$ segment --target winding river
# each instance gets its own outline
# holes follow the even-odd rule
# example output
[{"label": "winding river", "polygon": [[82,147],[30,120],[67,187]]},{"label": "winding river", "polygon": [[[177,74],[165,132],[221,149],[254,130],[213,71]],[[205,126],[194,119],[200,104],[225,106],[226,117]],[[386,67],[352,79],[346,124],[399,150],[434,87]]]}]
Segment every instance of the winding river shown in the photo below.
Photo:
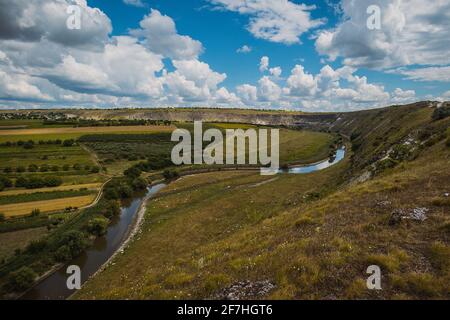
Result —
[{"label": "winding river", "polygon": [[20,299],[31,300],[38,300],[53,299],[51,300],[65,299],[75,292],[67,288],[66,283],[67,277],[66,270],[69,265],[76,265],[80,267],[81,271],[81,283],[83,283],[101,267],[108,260],[127,238],[130,233],[137,214],[143,203],[149,198],[166,185],[158,184],[147,189],[147,192],[124,203],[121,209],[121,214],[112,221],[107,230],[107,232],[104,236],[96,238],[92,246],[90,247],[78,257],[69,262],[46,278],[24,294]]},{"label": "winding river", "polygon": [[[78,257],[67,263],[56,271],[41,281],[35,286],[24,294],[20,299],[31,300],[41,300],[50,299],[55,300],[68,298],[74,291],[67,288],[66,282],[68,275],[65,271],[69,265],[76,265],[80,267],[81,271],[81,283],[83,283],[98,270],[99,270],[104,263],[108,261],[111,257],[120,247],[129,236],[139,211],[142,206],[150,197],[166,185],[161,183],[148,188],[146,193],[134,198],[123,204],[120,215],[113,219],[104,236],[96,238],[93,245]],[[303,174],[321,170],[329,167],[341,161],[345,155],[345,148],[343,147],[337,150],[335,158],[324,160],[314,164],[303,166],[295,166],[279,170],[280,173],[297,174]]]}]

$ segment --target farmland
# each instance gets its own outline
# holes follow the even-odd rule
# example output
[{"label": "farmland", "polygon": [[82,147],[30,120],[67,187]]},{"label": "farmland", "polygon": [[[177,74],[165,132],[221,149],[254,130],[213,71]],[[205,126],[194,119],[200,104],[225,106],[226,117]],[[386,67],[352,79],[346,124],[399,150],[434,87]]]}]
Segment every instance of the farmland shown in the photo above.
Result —
[{"label": "farmland", "polygon": [[[262,177],[250,171],[205,173],[183,177],[162,190],[157,198],[149,201],[141,235],[109,266],[72,297],[78,299],[226,299],[231,297],[239,299],[352,299],[449,299],[449,200],[450,118],[432,121],[433,109],[413,107],[361,113],[360,123],[341,125],[350,137],[352,128],[358,133],[352,136],[353,149],[343,162],[321,171],[303,175],[280,175],[276,177]],[[366,267],[374,264],[380,266],[383,274],[383,290],[366,290]],[[388,137],[389,145],[377,144],[393,126],[401,127],[404,133],[397,131]],[[271,287],[267,292],[246,290],[242,283]],[[421,143],[414,155],[405,151],[399,156],[396,149]],[[420,210],[427,212],[425,220],[414,219],[406,214]],[[396,159],[389,167],[382,165],[387,156]],[[388,152],[381,157],[375,157],[383,146]],[[395,218],[399,212],[404,214],[403,218]],[[363,178],[369,174],[361,169],[368,170],[372,177]]]},{"label": "farmland", "polygon": [[[316,131],[280,126],[280,161],[282,165],[313,163],[327,158],[343,143],[346,147],[345,157],[338,163],[320,171],[303,174],[280,174],[268,177],[248,168],[196,165],[174,166],[170,161],[170,153],[174,143],[166,126],[155,126],[159,131],[126,130],[126,126],[118,126],[116,131],[103,130],[112,126],[3,129],[9,131],[38,130],[59,130],[67,139],[59,138],[49,131],[33,144],[24,145],[32,135],[19,135],[13,140],[3,140],[0,149],[3,191],[0,191],[0,211],[3,215],[0,224],[0,234],[8,245],[4,263],[0,265],[0,287],[6,290],[10,273],[28,265],[39,277],[56,263],[69,261],[90,245],[95,237],[101,237],[107,225],[117,217],[119,202],[125,205],[133,195],[143,191],[148,183],[166,179],[168,184],[149,201],[139,235],[114,262],[88,282],[71,298],[92,299],[192,299],[227,298],[230,288],[242,283],[269,284],[271,289],[262,295],[257,292],[244,293],[240,298],[263,299],[326,299],[330,297],[341,299],[385,299],[448,298],[448,217],[450,117],[435,117],[436,110],[424,103],[341,115],[329,130],[322,130],[322,123]],[[377,292],[365,290],[365,268],[370,264],[381,265],[384,291]],[[258,124],[225,123],[217,110],[219,120],[204,124],[204,128],[232,129],[265,128]],[[172,122],[170,128],[178,127],[193,131],[193,123]],[[410,218],[409,212],[424,212],[426,219],[419,221]],[[101,187],[103,191],[93,206],[79,209],[95,199]],[[22,234],[25,240],[14,246],[12,239]],[[43,186],[45,181],[60,184],[52,187]],[[68,129],[88,130],[84,132],[62,132]],[[34,209],[41,209],[38,214],[30,215]],[[69,245],[77,240],[74,249]]]}]

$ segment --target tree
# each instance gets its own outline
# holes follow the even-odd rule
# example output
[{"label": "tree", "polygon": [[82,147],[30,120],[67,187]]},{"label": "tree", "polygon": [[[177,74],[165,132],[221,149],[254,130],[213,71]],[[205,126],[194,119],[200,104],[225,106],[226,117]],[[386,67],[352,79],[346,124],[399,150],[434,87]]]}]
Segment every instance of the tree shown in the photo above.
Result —
[{"label": "tree", "polygon": [[144,178],[140,177],[137,178],[132,181],[132,186],[134,190],[142,190],[146,189],[148,184],[146,180]]},{"label": "tree", "polygon": [[22,291],[27,289],[31,287],[36,279],[37,275],[32,269],[26,266],[22,266],[19,270],[12,272],[9,274],[8,285],[12,290],[17,291]]},{"label": "tree", "polygon": [[20,176],[20,177],[17,178],[15,182],[15,186],[16,188],[27,187],[28,181],[25,177]]},{"label": "tree", "polygon": [[179,177],[179,173],[177,171],[173,170],[166,170],[163,172],[163,176],[166,180],[173,179]]},{"label": "tree", "polygon": [[442,106],[438,108],[435,109],[432,115],[432,119],[436,121],[439,120],[443,119],[449,116],[450,116],[450,105],[445,105],[447,106]]},{"label": "tree", "polygon": [[129,168],[124,171],[124,175],[125,175],[131,178],[136,178],[140,176],[141,174],[141,170],[138,168],[134,166],[130,168]]},{"label": "tree", "polygon": [[98,217],[93,218],[88,222],[87,227],[88,232],[94,235],[99,236],[100,236],[106,233],[109,222],[109,221],[106,217],[102,216],[98,216]]},{"label": "tree", "polygon": [[105,198],[108,199],[118,199],[120,198],[119,193],[117,189],[113,187],[107,187],[109,188],[105,188],[104,193]]},{"label": "tree", "polygon": [[121,211],[119,201],[113,200],[107,201],[102,211],[102,213],[106,218],[110,219],[115,216],[117,216],[119,215]]},{"label": "tree", "polygon": [[[71,230],[64,233],[61,237],[57,244],[59,248],[56,253],[56,258],[60,261],[65,261],[77,256],[85,249],[88,244],[85,238],[85,234],[83,232],[75,230]],[[65,257],[67,259],[61,259]],[[64,247],[64,249],[60,248]]]},{"label": "tree", "polygon": [[30,217],[34,217],[39,216],[41,212],[40,213],[40,209],[36,209],[38,208],[32,210],[30,215],[32,216]]},{"label": "tree", "polygon": [[127,185],[121,185],[118,190],[119,194],[121,198],[128,198],[132,197],[133,193],[133,191],[131,187]]},{"label": "tree", "polygon": [[100,171],[100,167],[97,166],[93,166],[90,171],[92,173],[98,173]]}]

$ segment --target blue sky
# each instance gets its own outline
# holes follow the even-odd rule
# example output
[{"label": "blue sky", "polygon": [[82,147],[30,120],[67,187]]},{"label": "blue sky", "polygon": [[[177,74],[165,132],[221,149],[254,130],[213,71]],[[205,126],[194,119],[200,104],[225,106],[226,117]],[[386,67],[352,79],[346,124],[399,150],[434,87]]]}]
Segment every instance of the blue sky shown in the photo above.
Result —
[{"label": "blue sky", "polygon": [[[425,7],[419,0],[327,1],[247,0],[80,0],[46,0],[40,8],[38,0],[19,0],[15,4],[1,3],[3,7],[20,13],[14,17],[9,14],[5,26],[0,23],[0,107],[8,108],[28,106],[108,107],[207,106],[275,108],[323,111],[363,109],[422,100],[444,100],[450,97],[449,13],[447,1],[438,1]],[[75,30],[67,29],[63,23],[68,17],[66,9],[70,4],[81,8],[81,29]],[[365,11],[373,3],[380,9],[381,28],[370,31],[365,23],[370,15]],[[16,21],[23,21],[27,11],[35,13],[26,27]],[[23,48],[29,51],[30,58],[23,58]],[[263,56],[268,65],[260,67]],[[248,52],[237,51],[245,45]]]}]

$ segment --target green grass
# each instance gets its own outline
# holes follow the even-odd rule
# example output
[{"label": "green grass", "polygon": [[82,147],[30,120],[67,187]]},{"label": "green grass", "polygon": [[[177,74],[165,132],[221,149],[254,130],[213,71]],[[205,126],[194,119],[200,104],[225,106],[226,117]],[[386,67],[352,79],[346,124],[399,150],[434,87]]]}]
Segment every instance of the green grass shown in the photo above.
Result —
[{"label": "green grass", "polygon": [[[400,165],[385,171],[374,179],[360,184],[342,184],[350,164],[348,159],[325,170],[305,175],[281,175],[264,185],[259,183],[274,177],[263,177],[250,172],[224,172],[185,177],[163,189],[156,199],[150,200],[144,225],[138,239],[104,271],[86,284],[73,298],[80,299],[205,299],[232,284],[244,280],[256,281],[269,280],[277,286],[268,296],[253,298],[293,299],[322,299],[332,297],[343,299],[411,299],[426,298],[449,299],[449,278],[448,208],[445,203],[435,201],[450,189],[450,173],[448,169],[449,148],[442,141],[424,150],[414,161],[402,161]],[[389,224],[390,213],[397,208],[411,210],[417,207],[428,207],[427,220],[420,222],[406,220],[394,227]],[[371,263],[382,267],[382,291],[369,290],[365,287],[366,269]],[[382,203],[390,201],[387,207]]]}]

